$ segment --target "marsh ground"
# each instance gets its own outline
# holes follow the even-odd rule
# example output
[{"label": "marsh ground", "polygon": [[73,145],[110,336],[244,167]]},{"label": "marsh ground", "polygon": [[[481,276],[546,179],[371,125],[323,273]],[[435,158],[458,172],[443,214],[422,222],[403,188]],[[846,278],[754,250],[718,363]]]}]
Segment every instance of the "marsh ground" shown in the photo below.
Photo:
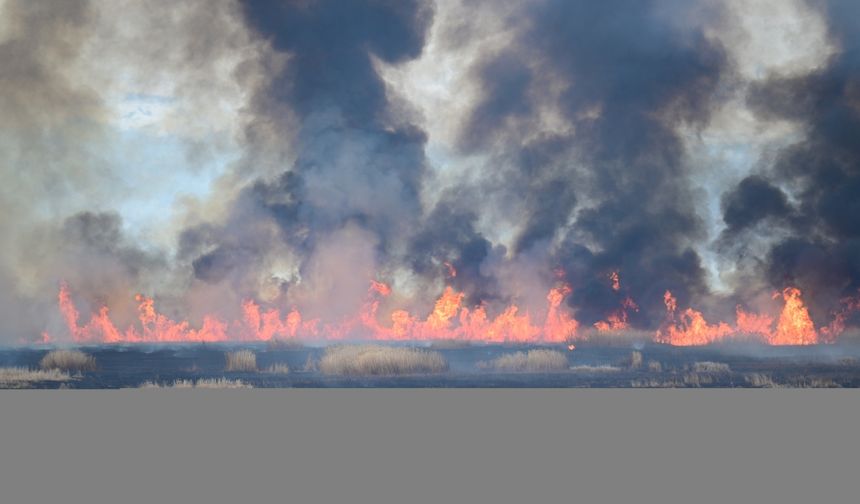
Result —
[{"label": "marsh ground", "polygon": [[[137,387],[144,383],[170,384],[177,381],[222,378],[241,381],[256,387],[620,387],[860,387],[860,345],[833,345],[809,347],[770,347],[755,345],[729,345],[702,347],[675,347],[653,344],[630,346],[596,346],[581,344],[573,352],[562,346],[508,345],[482,345],[436,349],[447,361],[447,370],[438,373],[385,376],[340,376],[321,373],[318,364],[325,353],[325,348],[293,346],[279,349],[264,345],[199,345],[126,346],[94,346],[80,348],[95,359],[97,369],[80,372],[67,381],[28,382],[28,388],[114,388]],[[568,360],[569,368],[547,372],[503,371],[485,365],[506,355],[545,347],[562,352]],[[0,367],[37,368],[48,350],[44,348],[0,348]],[[225,371],[225,353],[240,349],[254,351],[258,371]],[[264,371],[278,365],[287,365],[289,373],[274,373]],[[642,357],[631,358],[638,351]]]}]

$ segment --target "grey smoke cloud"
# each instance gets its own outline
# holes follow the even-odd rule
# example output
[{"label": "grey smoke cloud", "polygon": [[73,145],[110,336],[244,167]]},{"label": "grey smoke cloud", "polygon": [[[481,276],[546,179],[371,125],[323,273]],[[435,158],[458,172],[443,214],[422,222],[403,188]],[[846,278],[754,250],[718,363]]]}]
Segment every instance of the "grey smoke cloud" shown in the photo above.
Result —
[{"label": "grey smoke cloud", "polygon": [[[860,288],[857,233],[858,157],[857,8],[848,1],[791,5],[834,46],[816,67],[813,51],[792,60],[774,40],[775,73],[760,75],[754,59],[739,46],[771,47],[754,22],[736,23],[745,8],[733,1],[555,1],[479,2],[285,1],[172,4],[6,1],[0,48],[0,169],[5,182],[0,190],[0,281],[3,340],[32,339],[45,328],[43,313],[52,312],[58,283],[67,280],[83,311],[107,302],[121,324],[134,319],[136,291],[154,295],[163,312],[198,323],[210,311],[233,320],[243,299],[252,298],[283,309],[297,307],[311,316],[339,318],[360,309],[373,277],[393,284],[404,306],[425,313],[446,282],[465,293],[467,304],[543,306],[559,267],[574,290],[567,302],[585,326],[602,319],[630,295],[642,308],[630,317],[635,328],[653,329],[663,317],[662,293],[670,288],[682,305],[696,304],[722,316],[767,291],[794,284],[809,293],[815,319],[823,322],[837,299]],[[211,186],[174,202],[145,230],[117,210],[129,198],[151,201],[141,180],[104,155],[123,127],[181,141],[183,171],[206,171]],[[710,188],[714,201],[702,201],[700,161],[691,154],[690,139],[724,120],[730,103],[764,124],[794,125],[774,156],[746,160],[745,172],[725,177],[727,188]],[[703,248],[737,269],[726,294],[709,285]],[[154,115],[126,109],[139,93],[162,108]],[[615,292],[607,278],[620,270],[623,289]],[[715,209],[717,224],[703,217],[706,204]],[[440,60],[427,70],[427,54]],[[458,271],[450,279],[445,262]]]},{"label": "grey smoke cloud", "polygon": [[[179,8],[134,2],[91,2],[87,1],[33,2],[10,0],[1,3],[0,50],[0,183],[0,287],[4,297],[0,311],[0,339],[5,342],[34,341],[44,329],[63,335],[56,307],[57,290],[62,280],[69,283],[86,319],[88,311],[106,302],[120,324],[135,318],[134,293],[141,292],[162,296],[173,305],[164,311],[182,312],[184,274],[172,261],[173,252],[164,245],[162,234],[169,234],[171,208],[163,208],[157,223],[165,230],[131,228],[117,210],[130,202],[150,204],[165,187],[147,184],[160,177],[140,170],[153,170],[152,163],[140,162],[140,152],[113,153],[131,127],[153,138],[169,135],[183,150],[182,158],[161,174],[196,170],[200,160],[211,158],[224,148],[226,127],[207,127],[229,117],[229,110],[236,108],[243,88],[249,92],[257,85],[255,61],[260,60],[240,19],[237,7],[229,3],[185,2]],[[158,121],[148,117],[151,126],[135,124],[141,114],[126,104],[140,102],[139,93],[164,94],[170,103]],[[246,72],[231,76],[240,65]]]}]

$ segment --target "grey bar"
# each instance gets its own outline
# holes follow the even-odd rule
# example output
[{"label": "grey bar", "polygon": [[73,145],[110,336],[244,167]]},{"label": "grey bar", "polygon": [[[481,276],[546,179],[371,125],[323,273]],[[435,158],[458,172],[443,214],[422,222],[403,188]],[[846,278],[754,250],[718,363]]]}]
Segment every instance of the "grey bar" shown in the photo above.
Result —
[{"label": "grey bar", "polygon": [[89,503],[254,502],[542,503],[553,502],[768,503],[858,502],[860,455],[860,393],[849,390],[139,390],[105,391],[0,391],[0,503],[85,502]]}]

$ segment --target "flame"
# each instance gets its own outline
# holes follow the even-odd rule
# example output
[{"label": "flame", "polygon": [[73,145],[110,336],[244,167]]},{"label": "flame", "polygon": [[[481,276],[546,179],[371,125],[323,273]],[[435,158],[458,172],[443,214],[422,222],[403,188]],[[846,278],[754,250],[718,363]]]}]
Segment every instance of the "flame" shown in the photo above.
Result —
[{"label": "flame", "polygon": [[548,341],[557,342],[567,341],[575,337],[578,327],[578,322],[567,312],[560,309],[561,303],[573,290],[567,285],[563,285],[550,291],[547,296],[549,307],[545,324],[545,333]]},{"label": "flame", "polygon": [[[638,311],[639,307],[629,295],[621,302],[621,306],[607,316],[606,320],[602,320],[592,324],[599,332],[620,331],[625,330],[629,328],[628,317],[628,310]],[[610,273],[609,277],[613,291],[619,292],[621,288],[619,271],[615,270]]]},{"label": "flame", "polygon": [[[668,290],[663,298],[667,308],[667,323],[658,331],[655,340],[675,345],[703,345],[733,337],[739,334],[756,335],[764,342],[771,345],[809,345],[818,343],[819,339],[817,331],[801,296],[801,291],[795,287],[787,287],[780,293],[775,294],[775,298],[782,297],[784,306],[774,329],[774,318],[766,314],[747,313],[740,305],[736,309],[736,322],[734,328],[723,322],[711,325],[706,322],[701,312],[688,308],[676,322],[677,301]],[[844,325],[840,326],[840,319],[839,315],[827,329],[828,340],[832,341],[844,329]]]},{"label": "flame", "polygon": [[860,310],[860,294],[856,297],[851,297],[843,298],[840,302],[841,308],[835,312],[833,321],[826,326],[821,328],[820,332],[823,340],[830,343],[834,342],[839,335],[845,330],[847,318],[855,311]]},{"label": "flame", "polygon": [[[241,306],[241,318],[228,323],[213,315],[205,316],[199,328],[195,328],[187,321],[176,321],[157,311],[153,298],[140,295],[134,297],[138,304],[138,321],[121,331],[112,320],[107,305],[97,309],[83,325],[67,284],[61,284],[58,295],[59,311],[73,342],[81,343],[196,342],[214,342],[232,340],[265,341],[277,338],[324,339],[331,340],[366,337],[383,340],[408,340],[457,339],[490,342],[531,342],[564,343],[573,351],[579,324],[563,301],[573,292],[570,286],[562,282],[547,292],[545,316],[542,321],[513,303],[491,317],[486,303],[465,307],[465,294],[449,286],[445,288],[426,317],[418,316],[406,310],[386,308],[389,317],[380,315],[381,304],[389,299],[393,289],[383,282],[371,280],[365,301],[356,314],[339,321],[325,323],[319,319],[305,319],[296,307],[283,314],[275,307],[264,309],[253,300],[245,300]],[[753,336],[770,345],[806,345],[835,341],[844,330],[849,315],[860,308],[860,296],[843,299],[831,323],[817,331],[798,288],[788,287],[775,294],[784,304],[778,319],[768,314],[747,312],[740,306],[736,307],[735,325],[724,322],[709,323],[701,312],[689,307],[679,313],[677,300],[669,290],[664,293],[666,319],[654,336],[654,341],[675,345],[705,345],[742,335]],[[629,328],[628,312],[638,310],[637,304],[627,295],[616,311],[594,325],[600,331],[617,331]],[[44,343],[57,341],[45,331],[39,340]]]},{"label": "flame", "polygon": [[712,325],[707,322],[701,312],[688,308],[682,313],[677,322],[667,326],[665,332],[658,330],[657,335],[657,341],[663,342],[678,346],[706,345],[724,338],[732,333],[732,328],[724,322]]},{"label": "flame", "polygon": [[723,322],[713,325],[709,324],[704,318],[702,313],[691,308],[687,308],[680,316],[676,316],[677,300],[668,289],[664,295],[664,303],[667,309],[667,320],[663,328],[657,331],[655,338],[656,341],[679,346],[705,345],[724,338],[733,332],[732,328],[727,324]]},{"label": "flame", "polygon": [[672,295],[670,291],[667,290],[664,294],[664,303],[669,314],[674,314],[677,308],[677,302],[676,298]]},{"label": "flame", "polygon": [[772,337],[772,330],[774,319],[771,315],[746,312],[739,304],[736,308],[736,325],[738,332],[750,335],[757,335],[762,338],[764,342],[769,342]]},{"label": "flame", "polygon": [[451,319],[458,313],[464,294],[460,292],[456,292],[450,287],[446,287],[442,295],[436,302],[434,309],[428,318],[426,322],[429,327],[434,330],[439,330],[447,328]]},{"label": "flame", "polygon": [[801,290],[789,286],[782,291],[782,296],[785,303],[775,331],[771,336],[768,342],[773,345],[808,345],[818,343],[818,336],[808,311],[801,298]]},{"label": "flame", "polygon": [[371,292],[375,292],[383,296],[388,296],[391,292],[390,286],[382,282],[372,280],[370,290]]},{"label": "flame", "polygon": [[617,271],[612,271],[609,275],[609,277],[611,281],[612,288],[615,292],[620,291],[620,279],[619,272]]},{"label": "flame", "polygon": [[447,270],[448,276],[451,278],[455,278],[457,275],[457,271],[455,267],[454,267],[452,263],[446,261],[446,262],[443,263]]},{"label": "flame", "polygon": [[[130,326],[122,333],[111,320],[107,306],[100,308],[86,325],[78,326],[79,315],[66,284],[61,285],[58,297],[60,311],[74,341],[96,343],[141,342],[210,342],[234,340],[266,341],[275,338],[341,339],[356,334],[364,334],[376,339],[460,339],[503,342],[563,342],[575,337],[578,323],[561,304],[572,290],[566,285],[551,289],[547,296],[547,314],[543,325],[534,324],[528,311],[523,312],[517,305],[510,305],[494,318],[489,318],[484,304],[470,308],[463,306],[465,293],[446,287],[428,316],[423,320],[402,309],[391,311],[389,325],[380,324],[378,315],[381,299],[391,295],[391,288],[385,283],[371,280],[367,299],[357,314],[337,323],[322,324],[319,319],[305,320],[295,307],[283,317],[277,307],[264,310],[253,300],[245,300],[241,306],[242,319],[229,324],[212,315],[206,316],[201,327],[194,330],[187,321],[177,322],[158,312],[153,299],[140,295],[135,298],[138,303],[138,324]],[[51,338],[46,332],[42,338]]]},{"label": "flame", "polygon": [[614,331],[621,331],[629,328],[628,317],[628,310],[636,311],[640,310],[638,306],[630,297],[626,297],[622,302],[622,306],[609,315],[606,320],[597,322],[593,324],[596,329],[601,332]]}]

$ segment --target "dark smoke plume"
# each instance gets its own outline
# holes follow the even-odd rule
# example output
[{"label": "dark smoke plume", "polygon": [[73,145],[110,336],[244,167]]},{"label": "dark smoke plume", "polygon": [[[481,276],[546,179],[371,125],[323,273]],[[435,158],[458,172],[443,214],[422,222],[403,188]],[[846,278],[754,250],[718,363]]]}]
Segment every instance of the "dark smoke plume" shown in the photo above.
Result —
[{"label": "dark smoke plume", "polygon": [[[702,265],[690,245],[703,235],[686,178],[686,166],[676,129],[681,125],[704,125],[709,118],[710,104],[726,62],[722,49],[705,38],[700,28],[679,28],[652,2],[580,2],[550,1],[530,3],[512,23],[520,25],[517,37],[508,49],[483,61],[475,71],[485,92],[462,127],[461,147],[468,154],[491,149],[510,184],[499,189],[524,202],[523,224],[515,246],[516,254],[557,241],[553,261],[564,268],[575,289],[571,301],[583,322],[590,323],[603,317],[628,293],[645,303],[635,323],[651,327],[662,314],[661,293],[669,287],[685,300],[706,294]],[[569,128],[529,138],[528,130],[535,128],[541,109],[555,109],[569,124]],[[606,275],[615,270],[623,271],[624,292],[613,292]],[[678,3],[675,12],[684,12],[684,5]]]},{"label": "dark smoke plume", "polygon": [[[44,328],[39,314],[55,310],[57,284],[66,280],[83,314],[106,302],[121,325],[135,318],[134,292],[151,294],[164,312],[197,325],[210,311],[232,321],[246,298],[283,309],[298,307],[306,317],[353,315],[365,300],[371,278],[393,284],[394,300],[380,310],[380,321],[396,306],[425,315],[446,283],[465,293],[465,305],[489,302],[489,311],[513,301],[527,309],[545,307],[547,289],[563,280],[574,288],[567,302],[583,326],[604,319],[629,296],[641,307],[630,315],[633,327],[654,330],[664,318],[663,293],[671,289],[681,307],[693,305],[721,317],[789,285],[802,289],[817,324],[826,323],[839,300],[860,290],[860,8],[852,2],[811,2],[805,7],[823,16],[834,51],[812,71],[746,77],[726,33],[734,33],[731,19],[744,7],[715,0],[436,2],[429,0],[312,0],[196,2],[137,21],[105,19],[117,11],[85,2],[4,2],[0,46],[0,169],[5,183],[0,190],[0,286],[1,327],[10,338],[30,338]],[[151,205],[159,197],[102,157],[117,138],[111,115],[122,81],[154,82],[162,71],[173,87],[163,94],[185,104],[168,123],[173,124],[231,93],[242,98],[229,117],[237,153],[205,187],[165,209],[159,230],[136,230],[121,205],[130,194]],[[792,123],[799,132],[774,155],[750,160],[703,202],[703,166],[691,146],[740,95],[761,124]],[[422,90],[457,82],[442,132],[422,101],[394,75],[425,63],[428,53],[445,56],[428,82],[409,83]],[[189,159],[216,158],[217,143],[204,134],[180,141]],[[94,78],[102,52],[129,66]],[[720,291],[712,283],[715,265],[729,269]],[[620,289],[614,289],[609,275],[620,272]]]},{"label": "dark smoke plume", "polygon": [[[775,242],[767,253],[764,271],[768,282],[776,288],[794,284],[810,294],[812,314],[817,321],[827,321],[833,308],[841,297],[855,295],[860,285],[860,142],[860,6],[853,2],[832,1],[812,4],[822,10],[837,48],[835,54],[816,71],[808,75],[786,78],[777,76],[754,88],[749,94],[748,103],[761,117],[799,121],[805,125],[806,137],[781,151],[768,174],[770,180],[743,181],[728,198],[724,218],[730,229],[739,228],[766,217],[786,219],[792,213],[789,236]],[[780,187],[790,190],[796,201],[790,209]]]}]

